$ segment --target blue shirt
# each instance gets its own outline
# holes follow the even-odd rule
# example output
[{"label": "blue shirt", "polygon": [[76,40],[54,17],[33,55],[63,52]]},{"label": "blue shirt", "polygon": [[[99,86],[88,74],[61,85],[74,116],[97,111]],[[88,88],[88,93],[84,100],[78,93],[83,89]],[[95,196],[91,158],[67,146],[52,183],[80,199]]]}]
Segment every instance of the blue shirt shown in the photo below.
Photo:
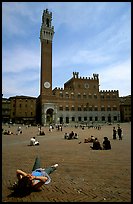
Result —
[{"label": "blue shirt", "polygon": [[[47,184],[51,182],[51,178],[49,176],[45,171],[44,169],[40,168],[37,169],[32,172],[32,175],[37,177],[38,176],[43,176],[48,178],[48,180],[44,183]],[[39,179],[38,181],[40,182]]]}]

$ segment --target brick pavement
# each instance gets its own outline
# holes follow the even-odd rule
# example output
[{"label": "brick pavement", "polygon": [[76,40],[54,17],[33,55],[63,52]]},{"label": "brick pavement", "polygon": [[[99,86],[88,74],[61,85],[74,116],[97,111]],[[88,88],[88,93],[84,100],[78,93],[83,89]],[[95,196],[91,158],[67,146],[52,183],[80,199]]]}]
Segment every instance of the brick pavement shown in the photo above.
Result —
[{"label": "brick pavement", "polygon": [[[23,133],[22,135],[2,135],[2,202],[131,202],[131,123],[124,123],[120,125],[123,128],[124,134],[123,140],[118,140],[114,141],[112,138],[112,133],[113,125],[103,125],[101,130],[90,128],[91,129],[86,128],[83,130],[80,128],[64,127],[62,132],[58,131],[55,129],[51,132],[48,131],[48,127],[42,127],[46,134],[45,136],[37,136],[38,131],[37,127],[22,127]],[[12,191],[7,188],[16,180],[16,174],[15,176],[16,169],[21,169],[27,172],[31,171],[35,158],[38,154],[41,161],[42,167],[46,167],[55,163],[59,163],[59,167],[55,172],[51,174],[52,182],[47,185],[43,185],[41,191],[37,192],[33,192],[29,195],[24,197],[16,197],[10,196]],[[84,139],[91,135],[97,136],[102,143],[102,141],[104,136],[108,136],[111,142],[112,148],[111,150],[91,150],[90,147],[91,143],[84,143]],[[79,140],[64,140],[63,136],[65,132],[69,132],[73,130],[79,134]],[[32,147],[28,146],[31,136],[36,136],[41,145]],[[11,126],[11,129],[15,134],[17,126]]]}]

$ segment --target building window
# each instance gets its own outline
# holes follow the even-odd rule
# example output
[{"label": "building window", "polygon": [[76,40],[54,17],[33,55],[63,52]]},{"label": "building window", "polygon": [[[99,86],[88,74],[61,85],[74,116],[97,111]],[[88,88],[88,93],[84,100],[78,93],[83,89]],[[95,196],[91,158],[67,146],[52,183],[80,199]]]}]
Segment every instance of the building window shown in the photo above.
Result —
[{"label": "building window", "polygon": [[87,98],[86,94],[83,94],[83,99],[86,99]]},{"label": "building window", "polygon": [[66,91],[66,98],[69,98],[69,95]]},{"label": "building window", "polygon": [[116,98],[116,94],[114,94],[113,93],[112,98]]},{"label": "building window", "polygon": [[61,105],[59,108],[60,111],[63,111],[63,107]]},{"label": "building window", "polygon": [[86,106],[82,109],[85,111],[87,111],[87,107]]},{"label": "building window", "polygon": [[78,93],[78,99],[81,99],[81,95],[82,94]]},{"label": "building window", "polygon": [[114,121],[117,121],[117,116],[114,116]]},{"label": "building window", "polygon": [[111,111],[111,107],[107,107],[107,111]]},{"label": "building window", "polygon": [[96,105],[94,108],[94,111],[98,111],[98,107]]},{"label": "building window", "polygon": [[69,117],[66,117],[66,123],[69,123]]},{"label": "building window", "polygon": [[108,93],[106,97],[108,99],[110,99],[110,95]]},{"label": "building window", "polygon": [[89,117],[89,120],[92,121],[92,117]]},{"label": "building window", "polygon": [[94,99],[97,99],[97,95],[95,93],[94,95]]},{"label": "building window", "polygon": [[117,111],[117,107],[114,106],[113,109],[113,111]]},{"label": "building window", "polygon": [[92,111],[92,106],[89,106],[89,111]]},{"label": "building window", "polygon": [[72,117],[72,122],[76,121],[75,120],[75,117]]},{"label": "building window", "polygon": [[105,107],[101,107],[101,111],[105,111]]},{"label": "building window", "polygon": [[78,111],[81,111],[81,106],[79,106],[78,109]]},{"label": "building window", "polygon": [[92,97],[92,95],[90,93],[88,97],[90,100]]},{"label": "building window", "polygon": [[69,111],[69,107],[67,105],[65,109],[67,111]]},{"label": "building window", "polygon": [[75,111],[75,107],[73,105],[71,108],[71,111]]},{"label": "building window", "polygon": [[60,92],[59,97],[62,98],[63,98],[63,94],[64,93]]},{"label": "building window", "polygon": [[102,121],[105,121],[105,116],[102,116]]},{"label": "building window", "polygon": [[96,121],[98,121],[98,117],[96,115],[95,120]]},{"label": "building window", "polygon": [[84,117],[84,121],[87,121],[87,117]]},{"label": "building window", "polygon": [[20,109],[22,106],[20,103],[19,105]]},{"label": "building window", "polygon": [[74,93],[71,93],[71,98],[74,99]]},{"label": "building window", "polygon": [[100,97],[102,98],[100,99],[104,99],[104,95],[102,93]]},{"label": "building window", "polygon": [[81,117],[79,115],[78,119],[79,123],[81,121]]}]

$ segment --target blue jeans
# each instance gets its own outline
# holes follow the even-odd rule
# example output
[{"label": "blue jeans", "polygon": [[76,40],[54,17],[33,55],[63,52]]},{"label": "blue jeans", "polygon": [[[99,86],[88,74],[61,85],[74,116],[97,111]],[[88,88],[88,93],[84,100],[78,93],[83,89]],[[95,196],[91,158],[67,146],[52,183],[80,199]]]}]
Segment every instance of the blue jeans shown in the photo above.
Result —
[{"label": "blue jeans", "polygon": [[[41,168],[41,165],[39,157],[36,157],[35,162],[33,166],[32,171],[36,170],[37,168]],[[49,166],[51,167],[47,167],[46,166],[45,171],[47,174],[50,174],[57,168],[53,167]]]}]

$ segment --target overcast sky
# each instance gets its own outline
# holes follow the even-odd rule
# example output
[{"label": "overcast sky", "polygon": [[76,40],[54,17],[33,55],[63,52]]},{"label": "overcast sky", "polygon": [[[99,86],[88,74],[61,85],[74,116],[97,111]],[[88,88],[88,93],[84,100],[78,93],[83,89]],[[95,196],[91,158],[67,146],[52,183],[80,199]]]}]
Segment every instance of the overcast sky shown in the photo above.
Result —
[{"label": "overcast sky", "polygon": [[31,96],[38,97],[40,93],[40,64],[41,60],[40,39],[40,32],[43,10],[47,8],[52,14],[52,23],[55,33],[53,39],[53,66],[52,79],[53,81],[52,88],[59,87],[64,88],[64,83],[70,79],[73,71],[79,72],[79,76],[84,77],[92,77],[93,73],[99,74],[100,90],[119,90],[119,96],[131,95],[131,2],[38,2],[4,2],[2,5],[2,89],[3,97],[9,97],[19,95]]}]

